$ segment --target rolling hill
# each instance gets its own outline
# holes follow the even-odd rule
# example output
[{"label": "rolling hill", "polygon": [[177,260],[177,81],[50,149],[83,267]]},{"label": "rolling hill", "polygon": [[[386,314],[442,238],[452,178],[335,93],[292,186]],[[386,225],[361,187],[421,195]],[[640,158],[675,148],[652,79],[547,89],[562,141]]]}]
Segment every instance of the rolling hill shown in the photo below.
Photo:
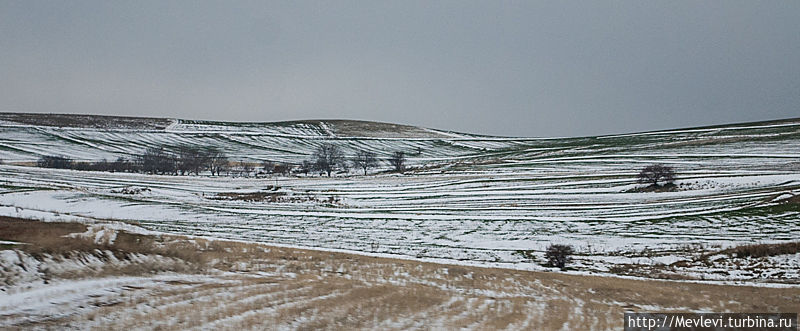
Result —
[{"label": "rolling hill", "polygon": [[[545,248],[552,243],[567,243],[577,248],[572,270],[651,277],[788,282],[799,282],[800,257],[796,255],[767,256],[761,259],[721,258],[708,262],[716,253],[733,246],[752,243],[780,243],[799,240],[800,214],[796,196],[800,191],[800,119],[590,137],[564,138],[521,138],[484,136],[374,122],[322,120],[267,123],[242,123],[59,115],[1,114],[0,119],[0,156],[7,164],[0,167],[0,215],[60,219],[123,220],[157,231],[435,261],[541,270]],[[216,146],[235,160],[268,160],[299,163],[322,143],[335,143],[349,154],[359,150],[373,151],[384,161],[393,151],[405,151],[414,169],[404,175],[382,172],[360,177],[355,171],[332,178],[295,176],[259,178],[239,178],[200,176],[166,176],[45,169],[23,166],[43,155],[60,154],[84,161],[136,155],[148,147]],[[675,189],[665,192],[637,192],[636,175],[641,167],[654,162],[674,166],[678,178]],[[744,263],[763,267],[740,268]],[[236,197],[261,196],[259,200]]]}]

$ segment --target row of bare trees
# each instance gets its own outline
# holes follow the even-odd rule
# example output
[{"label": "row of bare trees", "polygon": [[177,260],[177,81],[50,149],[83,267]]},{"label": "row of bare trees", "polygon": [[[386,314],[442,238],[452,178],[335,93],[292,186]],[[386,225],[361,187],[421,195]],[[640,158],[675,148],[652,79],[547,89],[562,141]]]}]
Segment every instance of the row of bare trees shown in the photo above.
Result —
[{"label": "row of bare trees", "polygon": [[[375,153],[364,150],[359,150],[347,160],[341,149],[337,146],[333,144],[323,144],[315,151],[310,160],[304,161],[300,168],[306,173],[313,171],[318,171],[326,174],[329,178],[332,172],[343,170],[348,170],[348,164],[364,172],[364,176],[368,174],[369,169],[378,167],[378,161]],[[392,154],[388,161],[392,166],[394,171],[401,173],[405,171],[405,164],[406,160],[404,152],[398,151]]]},{"label": "row of bare trees", "polygon": [[165,174],[182,175],[193,174],[198,175],[204,171],[208,171],[213,175],[219,175],[224,171],[228,171],[230,162],[225,154],[218,149],[212,147],[206,148],[198,148],[186,146],[179,146],[175,152],[167,152],[163,147],[152,147],[147,149],[142,155],[138,156],[134,159],[133,165],[136,172],[142,172],[152,174]]},{"label": "row of bare trees", "polygon": [[[162,147],[152,147],[147,149],[140,155],[130,158],[120,157],[114,161],[78,162],[63,156],[42,156],[36,164],[40,167],[95,171],[132,172],[165,175],[197,175],[207,171],[214,175],[230,174],[248,176],[252,173],[263,174],[280,174],[301,173],[307,175],[314,172],[323,173],[330,177],[334,172],[345,171],[351,166],[367,175],[370,169],[378,168],[379,162],[374,152],[363,150],[356,151],[352,156],[346,157],[341,148],[334,144],[327,143],[320,145],[308,159],[297,165],[263,160],[258,170],[253,163],[242,161],[232,163],[221,150],[212,147],[202,148],[187,146],[179,146],[170,151]],[[405,171],[406,156],[404,152],[398,151],[392,154],[388,161],[394,171],[401,173]]]}]

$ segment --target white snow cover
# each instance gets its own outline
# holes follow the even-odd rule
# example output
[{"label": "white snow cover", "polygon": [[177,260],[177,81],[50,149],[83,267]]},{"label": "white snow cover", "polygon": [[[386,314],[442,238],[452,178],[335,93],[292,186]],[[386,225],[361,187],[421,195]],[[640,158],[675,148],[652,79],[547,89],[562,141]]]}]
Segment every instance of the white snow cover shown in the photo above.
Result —
[{"label": "white snow cover", "polygon": [[[135,130],[59,128],[0,124],[0,158],[7,160],[32,160],[52,152],[92,160],[134,155],[149,146],[185,144],[220,146],[233,159],[302,161],[322,142],[338,143],[348,154],[361,149],[375,151],[382,159],[398,149],[408,152],[410,166],[429,166],[405,175],[385,174],[368,176],[310,177],[242,178],[199,176],[165,176],[44,169],[0,164],[0,215],[49,220],[89,222],[106,219],[134,222],[147,230],[210,237],[462,263],[540,268],[544,250],[553,242],[576,246],[575,264],[584,271],[605,273],[617,263],[670,263],[693,258],[692,254],[752,242],[772,243],[799,240],[800,210],[783,205],[783,199],[800,193],[800,153],[800,125],[793,123],[774,125],[748,125],[600,137],[545,139],[486,137],[449,133],[427,138],[342,137],[332,132],[331,126],[308,123],[264,125],[182,122],[163,130]],[[654,162],[674,166],[678,178],[675,191],[635,193],[637,169]],[[252,202],[213,198],[216,194],[258,192],[277,184],[285,196],[314,199],[273,202]],[[104,242],[114,238],[99,227],[84,235]],[[532,251],[527,257],[517,251]],[[124,190],[133,187],[149,190]]]},{"label": "white snow cover", "polygon": [[[27,322],[34,322],[68,316],[96,309],[101,306],[113,304],[118,301],[129,291],[136,290],[138,295],[144,295],[158,290],[167,282],[193,282],[199,284],[225,281],[212,276],[177,274],[162,274],[145,277],[112,277],[78,280],[70,280],[37,285],[33,287],[27,287],[23,290],[8,294],[0,292],[0,316],[7,317],[0,320],[0,328],[12,326]],[[189,287],[195,285],[185,285]]]}]

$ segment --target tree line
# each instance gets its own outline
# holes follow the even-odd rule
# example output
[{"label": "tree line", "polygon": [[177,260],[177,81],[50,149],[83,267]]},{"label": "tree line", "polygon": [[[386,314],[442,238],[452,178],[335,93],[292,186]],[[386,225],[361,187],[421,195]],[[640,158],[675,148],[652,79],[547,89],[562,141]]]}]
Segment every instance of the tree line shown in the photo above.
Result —
[{"label": "tree line", "polygon": [[[349,171],[350,165],[366,176],[370,170],[378,167],[379,163],[375,153],[363,150],[357,151],[348,158],[337,145],[327,143],[319,146],[308,158],[299,164],[283,163],[266,160],[257,165],[251,162],[230,160],[220,149],[212,147],[201,148],[186,146],[180,146],[169,152],[164,147],[150,147],[139,155],[130,158],[120,157],[112,161],[105,159],[93,162],[77,161],[65,156],[53,155],[42,156],[37,162],[37,166],[47,168],[69,169],[91,171],[126,172],[165,175],[199,175],[206,171],[213,176],[230,175],[248,177],[252,174],[304,174],[314,173],[325,174],[330,177],[334,172]],[[405,152],[397,151],[392,154],[388,161],[394,171],[401,173],[405,171]]]},{"label": "tree line", "polygon": [[193,173],[197,175],[205,171],[209,171],[214,175],[218,175],[227,170],[230,163],[226,155],[216,148],[198,148],[182,146],[177,148],[174,152],[168,152],[162,147],[152,147],[147,149],[141,154],[131,158],[121,157],[111,161],[105,159],[93,162],[81,161],[75,161],[68,157],[64,156],[49,155],[43,156],[36,162],[38,167],[95,171],[128,172],[155,174],[189,175]]}]

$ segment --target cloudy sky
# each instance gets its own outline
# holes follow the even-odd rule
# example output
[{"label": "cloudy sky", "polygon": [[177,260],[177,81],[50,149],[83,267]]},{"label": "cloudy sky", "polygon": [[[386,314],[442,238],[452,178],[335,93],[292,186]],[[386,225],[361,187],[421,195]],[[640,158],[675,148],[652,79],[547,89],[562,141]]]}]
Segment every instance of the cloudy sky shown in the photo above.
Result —
[{"label": "cloudy sky", "polygon": [[0,1],[0,111],[127,115],[239,121],[268,121],[332,118],[384,121],[478,133],[512,136],[579,136],[795,117],[800,117],[800,1],[444,1],[139,1]]}]

